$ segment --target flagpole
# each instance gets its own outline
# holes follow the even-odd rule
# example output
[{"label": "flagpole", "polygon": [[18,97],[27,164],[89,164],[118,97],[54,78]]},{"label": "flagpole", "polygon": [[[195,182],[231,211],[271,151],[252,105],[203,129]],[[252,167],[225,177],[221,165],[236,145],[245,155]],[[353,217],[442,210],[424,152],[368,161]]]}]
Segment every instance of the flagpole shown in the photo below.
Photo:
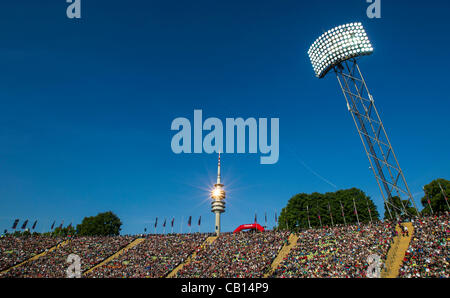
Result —
[{"label": "flagpole", "polygon": [[450,208],[447,197],[439,181],[438,184],[441,190],[442,195],[443,195],[448,208],[450,211]]},{"label": "flagpole", "polygon": [[345,214],[343,206],[341,201],[340,200],[341,211],[342,209],[342,214],[344,221],[344,225],[347,225],[346,222]]},{"label": "flagpole", "polygon": [[431,206],[431,202],[430,201],[428,193],[426,196],[427,196],[428,205],[429,205],[431,212],[432,216],[434,214],[433,210]]},{"label": "flagpole", "polygon": [[355,211],[356,219],[357,217],[358,227],[360,224],[358,214],[355,202],[355,201],[354,197],[353,200]]},{"label": "flagpole", "polygon": [[273,229],[275,230],[275,226],[276,227],[278,222],[277,215],[277,210],[275,210],[275,219],[274,217],[275,221],[275,224]]},{"label": "flagpole", "polygon": [[317,202],[318,216],[320,223],[322,229],[323,227],[321,219],[320,212],[320,211],[318,203]]},{"label": "flagpole", "polygon": [[183,219],[183,215],[180,223],[180,230],[181,230],[180,234],[182,234],[182,227]]},{"label": "flagpole", "polygon": [[311,229],[311,227],[309,215],[309,207],[307,204],[307,216],[309,229]]},{"label": "flagpole", "polygon": [[329,201],[328,204],[331,220],[332,226],[334,226],[333,218],[331,208]]},{"label": "flagpole", "polygon": [[372,219],[371,212],[369,204],[369,201],[367,197],[366,196],[366,200],[369,213],[370,221],[372,224]]}]

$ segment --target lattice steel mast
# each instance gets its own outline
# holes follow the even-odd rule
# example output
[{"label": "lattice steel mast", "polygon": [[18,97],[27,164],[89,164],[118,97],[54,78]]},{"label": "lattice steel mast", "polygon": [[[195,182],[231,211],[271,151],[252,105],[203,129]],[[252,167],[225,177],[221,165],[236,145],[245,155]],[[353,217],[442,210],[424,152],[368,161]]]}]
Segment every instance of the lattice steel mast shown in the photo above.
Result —
[{"label": "lattice steel mast", "polygon": [[[346,100],[348,109],[351,114],[377,182],[390,217],[393,218],[392,211],[397,218],[402,212],[410,216],[401,198],[406,198],[415,209],[417,216],[419,214],[403,173],[388,137],[372,96],[363,77],[357,62],[357,58],[363,55],[371,55],[373,49],[361,24],[353,23],[340,26],[326,32],[313,44],[308,52],[317,77],[323,78],[330,70],[334,70],[340,86]],[[395,196],[399,196],[401,207],[397,207],[391,199]]]}]

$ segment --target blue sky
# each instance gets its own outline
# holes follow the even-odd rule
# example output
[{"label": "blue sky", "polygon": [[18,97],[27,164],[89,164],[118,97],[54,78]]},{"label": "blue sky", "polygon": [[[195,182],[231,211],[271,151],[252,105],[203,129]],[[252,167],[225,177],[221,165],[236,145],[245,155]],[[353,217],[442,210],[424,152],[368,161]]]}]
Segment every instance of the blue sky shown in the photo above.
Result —
[{"label": "blue sky", "polygon": [[[175,155],[169,146],[174,132],[170,130],[171,121],[179,116],[193,119],[194,109],[202,109],[204,117],[280,118],[280,158],[276,165],[260,165],[260,154],[223,154],[223,181],[227,190],[227,209],[222,219],[224,231],[231,231],[240,224],[252,222],[256,211],[261,222],[266,211],[272,227],[275,209],[279,213],[291,196],[301,192],[327,192],[345,188],[358,187],[372,197],[382,213],[382,198],[336,79],[332,76],[320,80],[316,79],[306,53],[310,45],[323,31],[348,22],[362,22],[374,46],[374,54],[361,60],[360,64],[416,202],[423,196],[422,186],[436,178],[448,178],[450,161],[448,69],[450,46],[448,11],[450,7],[447,1],[382,1],[382,19],[369,19],[366,15],[367,2],[363,0],[276,1],[272,0],[182,1],[149,1],[82,0],[82,20],[67,19],[65,1],[3,1],[0,5],[0,159],[0,230],[10,228],[14,218],[39,220],[37,231],[47,230],[53,221],[78,224],[84,217],[111,210],[123,220],[123,233],[141,233],[146,226],[152,232],[155,218],[159,217],[159,233],[163,219],[175,217],[175,233],[180,231],[181,218],[184,217],[183,232],[188,232],[187,217],[192,216],[195,224],[202,215],[202,231],[213,231],[213,219],[207,193],[215,178],[217,156],[205,154]],[[192,231],[199,230],[194,223]]]}]

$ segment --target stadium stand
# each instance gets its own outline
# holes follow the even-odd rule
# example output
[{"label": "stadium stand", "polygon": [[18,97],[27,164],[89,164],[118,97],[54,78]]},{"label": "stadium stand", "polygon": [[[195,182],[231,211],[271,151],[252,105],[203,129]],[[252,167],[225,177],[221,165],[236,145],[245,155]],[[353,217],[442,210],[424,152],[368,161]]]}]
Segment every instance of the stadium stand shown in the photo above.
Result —
[{"label": "stadium stand", "polygon": [[179,271],[176,276],[183,278],[187,277],[202,278],[210,277],[217,278],[223,277],[234,278],[255,278],[262,277],[265,272],[270,269],[270,266],[280,250],[288,239],[289,232],[279,232],[267,231],[262,233],[256,232],[242,232],[234,234],[228,233],[224,233],[212,243],[204,246],[202,250],[197,253],[196,257]]},{"label": "stadium stand", "polygon": [[57,244],[63,240],[55,237],[33,236],[23,236],[19,237],[9,236],[4,237],[0,238],[0,272],[24,261],[49,249]]},{"label": "stadium stand", "polygon": [[406,253],[402,267],[400,268],[399,277],[404,278],[450,278],[450,261],[449,246],[448,242],[450,238],[450,221],[449,212],[439,216],[434,216],[418,219],[413,222],[414,232],[411,243]]},{"label": "stadium stand", "polygon": [[187,234],[149,235],[144,238],[137,238],[132,236],[56,238],[40,236],[17,237],[7,236],[0,238],[0,277],[32,278],[37,277],[54,278],[65,277],[68,266],[67,257],[73,253],[81,256],[81,270],[86,278],[121,277],[135,278],[150,277],[186,277],[201,278],[205,277],[252,278],[266,277],[285,278],[365,278],[368,265],[367,257],[374,253],[381,257],[382,266],[386,264],[381,277],[420,278],[424,277],[439,278],[450,276],[448,240],[450,231],[449,213],[441,215],[422,218],[401,225],[408,227],[408,231],[399,229],[400,225],[393,222],[380,222],[359,226],[341,226],[307,230],[297,233],[292,233],[285,231],[255,231],[223,234],[217,238],[207,234]]},{"label": "stadium stand", "polygon": [[310,230],[299,233],[298,237],[297,246],[292,249],[290,253],[274,272],[273,277],[288,278],[344,278],[346,277],[357,278],[365,277],[368,265],[367,260],[368,256],[372,254],[380,255],[382,263],[385,260],[393,237],[393,228],[391,224],[379,222],[359,227],[357,226],[347,226]]},{"label": "stadium stand", "polygon": [[198,250],[209,234],[197,234],[151,235],[143,242],[131,248],[117,258],[87,274],[87,277],[125,277],[132,278],[155,277],[164,277],[168,274],[196,250]]},{"label": "stadium stand", "polygon": [[130,236],[117,236],[113,237],[76,237],[72,239],[65,245],[48,253],[41,257],[26,263],[22,266],[16,267],[3,274],[2,277],[22,277],[27,278],[32,277],[55,278],[66,277],[66,270],[68,266],[67,257],[71,254],[78,254],[81,258],[81,271],[83,272],[100,262],[131,242],[135,238]]}]

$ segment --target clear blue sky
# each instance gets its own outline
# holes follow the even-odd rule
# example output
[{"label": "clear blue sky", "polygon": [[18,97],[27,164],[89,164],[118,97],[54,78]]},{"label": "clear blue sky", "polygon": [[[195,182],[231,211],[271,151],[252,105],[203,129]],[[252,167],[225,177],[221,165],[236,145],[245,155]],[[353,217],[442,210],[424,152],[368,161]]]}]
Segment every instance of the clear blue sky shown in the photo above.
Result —
[{"label": "clear blue sky", "polygon": [[261,222],[266,211],[272,227],[275,209],[279,213],[291,196],[301,192],[327,192],[350,187],[359,187],[373,198],[382,214],[382,199],[336,79],[332,76],[320,80],[316,79],[306,53],[310,45],[323,31],[347,22],[362,22],[374,46],[374,54],[361,60],[360,65],[373,95],[416,202],[423,196],[422,186],[438,177],[449,178],[450,158],[449,78],[450,26],[448,1],[382,1],[382,19],[369,19],[366,15],[366,0],[327,1],[269,0],[186,1],[156,0],[138,1],[82,0],[82,20],[67,19],[65,12],[67,5],[63,0],[3,1],[0,5],[0,192],[0,229],[10,228],[14,218],[39,220],[37,231],[47,230],[54,220],[79,223],[83,217],[112,209],[123,221],[123,233],[140,233],[145,226],[152,232],[155,217],[159,217],[159,233],[163,219],[175,217],[175,232],[180,231],[180,220],[184,216],[183,232],[187,231],[187,216],[193,216],[193,231],[197,231],[196,220],[202,215],[202,231],[213,231],[213,219],[208,198],[208,190],[214,183],[217,155],[175,155],[171,150],[171,121],[177,117],[192,118],[194,109],[202,109],[205,117],[280,118],[280,159],[276,165],[260,165],[259,154],[224,154],[223,159],[223,181],[228,191],[227,210],[223,217],[223,230],[230,231],[242,223],[252,223],[256,211]]}]

